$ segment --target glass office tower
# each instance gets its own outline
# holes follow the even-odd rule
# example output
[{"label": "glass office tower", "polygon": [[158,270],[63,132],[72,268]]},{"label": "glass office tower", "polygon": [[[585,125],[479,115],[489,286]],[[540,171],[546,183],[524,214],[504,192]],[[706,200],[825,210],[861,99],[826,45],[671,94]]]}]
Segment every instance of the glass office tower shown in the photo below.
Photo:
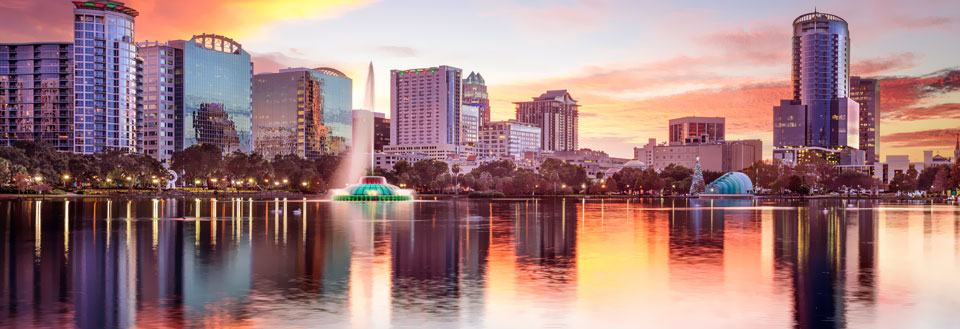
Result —
[{"label": "glass office tower", "polygon": [[340,154],[352,145],[353,128],[352,85],[352,79],[339,70],[327,67],[311,69],[312,75],[321,81],[323,101],[322,120],[327,130],[326,140],[322,142],[324,146],[324,154]]},{"label": "glass office tower", "polygon": [[137,50],[134,41],[134,20],[138,12],[117,1],[95,0],[75,3],[74,20],[75,33],[74,37],[75,95],[74,152],[88,154],[114,149],[130,152],[137,152]]},{"label": "glass office tower", "polygon": [[176,130],[177,149],[181,150],[197,144],[206,143],[217,145],[225,154],[235,151],[252,152],[252,78],[253,66],[250,55],[244,51],[239,43],[227,37],[211,34],[194,35],[189,41],[178,40],[169,42],[172,47],[182,49],[182,56],[175,65],[182,67],[182,74],[175,78],[182,79],[183,114]]}]

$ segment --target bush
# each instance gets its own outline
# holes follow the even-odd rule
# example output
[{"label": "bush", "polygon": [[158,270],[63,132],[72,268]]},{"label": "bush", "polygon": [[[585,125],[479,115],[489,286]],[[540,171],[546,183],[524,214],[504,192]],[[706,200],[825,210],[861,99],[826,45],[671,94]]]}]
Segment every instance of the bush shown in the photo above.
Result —
[{"label": "bush", "polygon": [[505,194],[501,192],[495,191],[473,191],[475,192],[471,192],[468,196],[471,198],[500,198],[505,197]]},{"label": "bush", "polygon": [[67,192],[61,189],[54,189],[48,193],[51,195],[63,195]]}]

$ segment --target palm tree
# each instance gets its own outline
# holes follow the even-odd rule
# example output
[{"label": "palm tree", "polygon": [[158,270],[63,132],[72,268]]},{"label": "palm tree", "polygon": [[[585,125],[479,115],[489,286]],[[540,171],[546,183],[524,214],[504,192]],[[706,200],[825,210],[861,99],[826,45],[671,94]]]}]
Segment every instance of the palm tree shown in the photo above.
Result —
[{"label": "palm tree", "polygon": [[454,164],[451,169],[452,174],[453,172],[455,194],[458,194],[459,191],[458,186],[458,175],[461,170],[459,164]]}]

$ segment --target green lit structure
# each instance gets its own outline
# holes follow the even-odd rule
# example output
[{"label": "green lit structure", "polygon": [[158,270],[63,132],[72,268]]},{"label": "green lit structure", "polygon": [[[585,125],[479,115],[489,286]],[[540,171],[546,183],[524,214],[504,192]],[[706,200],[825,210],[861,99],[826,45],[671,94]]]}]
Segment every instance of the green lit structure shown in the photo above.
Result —
[{"label": "green lit structure", "polygon": [[394,185],[388,184],[384,177],[374,176],[362,177],[359,184],[351,185],[344,189],[340,190],[334,190],[332,200],[337,201],[409,201],[413,200],[413,195],[411,191],[406,189],[402,189]]},{"label": "green lit structure", "polygon": [[714,195],[749,195],[754,193],[752,181],[746,174],[739,172],[728,172],[706,186],[704,193]]}]

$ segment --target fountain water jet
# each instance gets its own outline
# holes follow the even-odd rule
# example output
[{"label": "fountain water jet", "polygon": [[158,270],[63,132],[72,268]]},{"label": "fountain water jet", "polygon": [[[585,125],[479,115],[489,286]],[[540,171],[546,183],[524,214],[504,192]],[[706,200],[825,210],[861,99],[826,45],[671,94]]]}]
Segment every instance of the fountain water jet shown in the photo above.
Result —
[{"label": "fountain water jet", "polygon": [[353,146],[347,160],[339,168],[337,176],[342,180],[333,181],[333,186],[341,186],[351,182],[359,182],[359,184],[350,185],[345,189],[338,189],[332,190],[332,199],[336,201],[401,201],[412,200],[412,191],[399,188],[386,182],[384,177],[373,176],[375,163],[374,144],[375,107],[374,76],[373,65],[370,61],[368,72],[363,109],[354,111],[353,130]]}]

